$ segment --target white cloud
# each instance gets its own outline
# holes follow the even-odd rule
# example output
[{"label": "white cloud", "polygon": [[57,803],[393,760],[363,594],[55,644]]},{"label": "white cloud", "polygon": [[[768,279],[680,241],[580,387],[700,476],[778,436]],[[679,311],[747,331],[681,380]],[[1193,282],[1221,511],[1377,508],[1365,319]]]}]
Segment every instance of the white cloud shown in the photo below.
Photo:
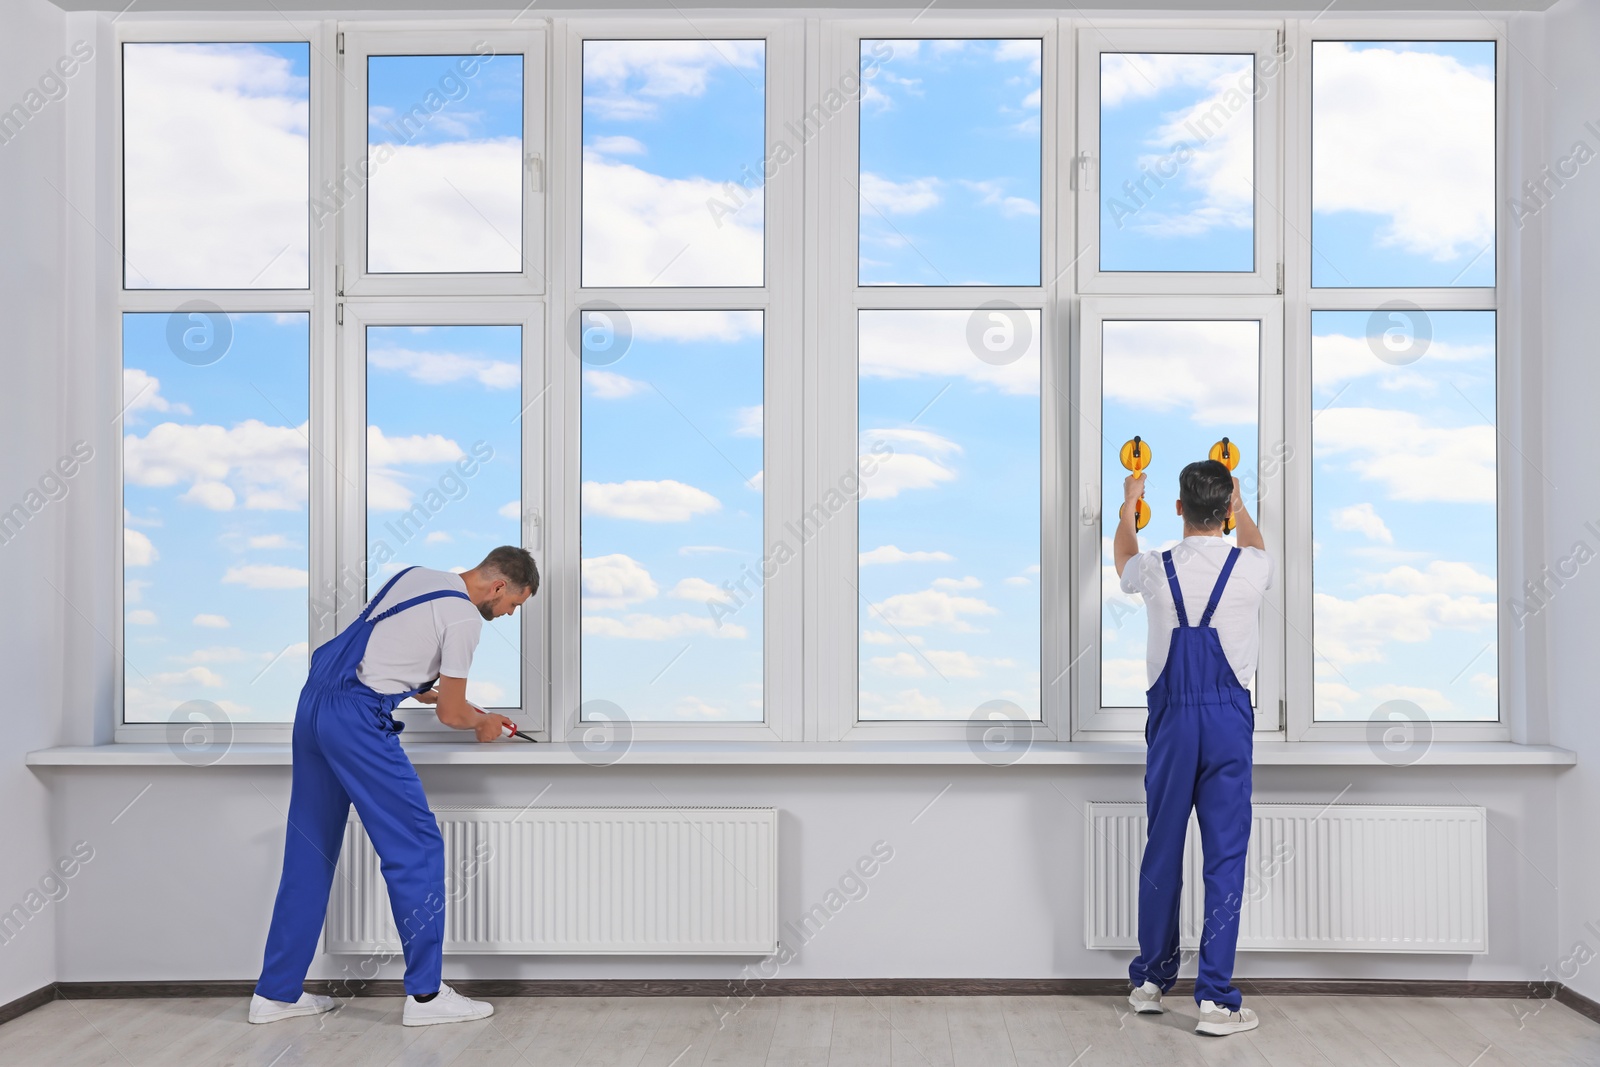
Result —
[{"label": "white cloud", "polygon": [[1314,598],[1314,642],[1319,668],[1325,660],[1337,669],[1356,663],[1383,662],[1395,644],[1417,644],[1431,640],[1435,629],[1475,631],[1493,627],[1496,620],[1496,603],[1471,596],[1454,596],[1440,592],[1401,594],[1383,592],[1348,600],[1319,592]]},{"label": "white cloud", "polygon": [[936,579],[931,583],[933,588],[953,592],[981,588],[982,584],[980,580],[972,575],[960,579],[944,577]]},{"label": "white cloud", "polygon": [[151,585],[151,581],[128,578],[124,579],[124,604],[131,605],[141,603],[143,591]]},{"label": "white cloud", "polygon": [[660,590],[644,565],[626,554],[616,553],[608,555],[581,559],[581,586],[584,608],[606,610],[626,607],[655,597]]},{"label": "white cloud", "polygon": [[211,510],[227,511],[233,508],[236,501],[236,494],[226,483],[207,481],[200,481],[195,483],[178,498],[184,502],[196,504]]},{"label": "white cloud", "polygon": [[942,200],[939,192],[940,180],[934,177],[917,178],[904,182],[896,182],[870,172],[862,172],[859,187],[863,217],[875,217],[879,215],[908,215],[921,213],[939,204]]},{"label": "white cloud", "polygon": [[1012,659],[979,657],[960,650],[928,650],[920,653],[901,652],[891,656],[872,658],[869,662],[873,667],[887,674],[903,677],[922,677],[937,673],[947,679],[982,677],[991,668],[1011,668],[1017,665]]},{"label": "white cloud", "polygon": [[159,379],[138,368],[125,367],[123,371],[123,398],[125,418],[131,423],[139,412],[146,411],[179,414],[190,414],[190,409],[185,405],[169,401],[161,395]]},{"label": "white cloud", "polygon": [[1320,412],[1313,427],[1314,447],[1320,463],[1335,457],[1348,457],[1349,466],[1364,480],[1379,482],[1390,499],[1417,502],[1493,503],[1496,495],[1495,470],[1496,444],[1494,427],[1484,424],[1451,427],[1431,426],[1421,416],[1409,411],[1354,407],[1331,407]]},{"label": "white cloud", "polygon": [[672,589],[670,595],[675,598],[704,603],[730,603],[733,595],[710,581],[696,577],[681,579]]},{"label": "white cloud", "polygon": [[148,681],[157,686],[188,686],[197,685],[209,688],[218,688],[227,684],[224,678],[208,668],[201,666],[194,666],[184,671],[178,672],[159,673],[151,676]]},{"label": "white cloud", "polygon": [[1366,582],[1400,593],[1435,593],[1449,595],[1474,594],[1486,594],[1492,597],[1497,593],[1496,579],[1480,572],[1470,564],[1462,562],[1433,561],[1428,564],[1425,572],[1410,566],[1398,566],[1383,574],[1369,576]]},{"label": "white cloud", "polygon": [[716,310],[702,311],[636,311],[629,314],[634,340],[689,341],[711,341],[730,342],[761,337],[763,332],[763,317],[761,312]]},{"label": "white cloud", "polygon": [[604,616],[583,616],[581,632],[597,636],[644,640],[662,640],[693,634],[732,639],[741,639],[748,636],[747,630],[741,625],[725,622],[720,626],[707,613],[679,614],[668,617],[661,617],[635,613],[619,618]]},{"label": "white cloud", "polygon": [[412,506],[413,494],[396,467],[409,464],[427,464],[453,462],[466,455],[456,442],[439,434],[426,434],[388,437],[378,426],[369,425],[367,431],[367,502],[369,509],[376,511],[404,510]]},{"label": "white cloud", "polygon": [[1238,70],[1238,60],[1226,55],[1191,53],[1163,53],[1151,54],[1106,52],[1101,56],[1101,103],[1104,108],[1116,108],[1125,103],[1147,99],[1175,86],[1203,88],[1213,85],[1219,78]]},{"label": "white cloud", "polygon": [[230,621],[224,616],[217,614],[207,614],[203,613],[195,615],[192,621],[193,625],[205,628],[220,629],[230,628]]},{"label": "white cloud", "polygon": [[402,373],[412,380],[425,385],[440,385],[471,379],[488,389],[501,390],[517,388],[521,383],[521,368],[514,362],[458,353],[408,349],[388,346],[368,349],[368,363],[373,366]]},{"label": "white cloud", "polygon": [[961,184],[980,195],[979,205],[997,207],[1002,217],[1011,218],[1023,216],[1039,216],[1039,204],[1025,198],[1006,194],[1001,183],[994,181],[974,181],[962,180]]},{"label": "white cloud", "polygon": [[697,515],[718,511],[722,505],[715,497],[705,491],[675,480],[668,479],[657,481],[633,480],[617,483],[583,482],[581,494],[583,510],[606,517],[651,522],[684,522]]},{"label": "white cloud", "polygon": [[247,539],[247,546],[252,549],[290,549],[298,547],[286,537],[280,534],[253,536]]},{"label": "white cloud", "polygon": [[[730,718],[731,714],[727,709],[711,704],[696,696],[687,695],[675,701],[672,706],[673,712],[669,718],[675,721],[698,720],[717,720]],[[761,701],[753,701],[752,706],[761,707]]]},{"label": "white cloud", "polygon": [[595,137],[589,145],[593,150],[603,155],[640,155],[647,154],[646,146],[636,139],[625,135]]},{"label": "white cloud", "polygon": [[504,687],[492,682],[469,677],[466,696],[469,701],[480,708],[506,707]]},{"label": "white cloud", "polygon": [[733,431],[734,436],[757,437],[763,436],[763,405],[758,404],[738,408],[736,425]]},{"label": "white cloud", "polygon": [[197,649],[184,655],[173,657],[181,662],[195,664],[241,662],[251,657],[270,662],[271,654],[251,654],[240,648],[231,646],[212,646],[207,648]]},{"label": "white cloud", "polygon": [[1359,532],[1371,540],[1388,544],[1394,544],[1393,534],[1371,504],[1366,502],[1335,509],[1330,515],[1332,527],[1339,530]]},{"label": "white cloud", "polygon": [[190,487],[184,498],[216,509],[227,500],[220,488],[243,496],[244,508],[295,510],[305,505],[309,469],[306,424],[295,427],[269,426],[251,418],[228,429],[213,424],[187,425],[164,421],[142,437],[132,433],[124,436],[124,474],[133,485],[165,489],[187,481]]},{"label": "white cloud", "polygon": [[128,567],[146,566],[152,564],[160,558],[158,550],[154,547],[149,537],[142,532],[131,528],[124,528],[124,565]]},{"label": "white cloud", "polygon": [[[1366,338],[1332,333],[1315,335],[1312,339],[1312,366],[1313,384],[1319,391],[1332,392],[1344,382],[1367,376],[1381,375],[1385,386],[1393,384],[1414,389],[1430,389],[1442,383],[1440,376],[1406,372],[1424,370],[1434,362],[1463,363],[1483,361],[1487,364],[1494,356],[1493,346],[1486,344],[1458,344],[1437,340],[1431,341],[1421,359],[1403,370],[1395,365],[1379,359]],[[1483,370],[1486,375],[1492,373],[1492,367],[1486,366]]]},{"label": "white cloud", "polygon": [[1495,93],[1492,72],[1469,68],[1450,55],[1381,48],[1353,49],[1344,42],[1317,42],[1311,119],[1316,138],[1312,177],[1313,211],[1370,213],[1384,216],[1378,244],[1441,262],[1475,255],[1493,240],[1495,219]]},{"label": "white cloud", "polygon": [[[899,379],[925,377],[944,380],[960,378],[989,385],[1008,395],[1038,395],[1040,388],[1039,319],[1036,311],[1025,312],[1029,325],[1028,342],[1014,361],[997,365],[978,358],[967,337],[975,312],[947,310],[870,310],[859,313],[858,372],[866,378]],[[1002,331],[1001,340],[1015,341],[1015,325],[1011,315],[996,313],[978,323],[983,331]]]},{"label": "white cloud", "polygon": [[1260,356],[1259,326],[1255,320],[1111,320],[1103,323],[1103,389],[1105,397],[1138,410],[1188,415],[1196,424],[1253,427],[1258,419]]},{"label": "white cloud", "polygon": [[915,562],[949,562],[955,558],[944,551],[928,550],[905,551],[894,545],[884,545],[858,555],[858,566],[888,563]]},{"label": "white cloud", "polygon": [[126,620],[129,625],[138,625],[143,626],[156,625],[158,621],[156,614],[152,611],[144,609],[137,609],[127,613]]},{"label": "white cloud", "polygon": [[974,629],[963,616],[996,614],[998,610],[980,598],[955,595],[943,590],[930,588],[919,592],[892,595],[872,605],[873,617],[897,628],[908,627],[941,626],[960,632],[970,632]]},{"label": "white cloud", "polygon": [[1038,39],[1011,39],[999,41],[995,48],[995,60],[1002,62],[1026,62],[1031,73],[1038,74],[1041,70],[1041,62],[1042,45]]},{"label": "white cloud", "polygon": [[861,642],[865,644],[886,645],[894,645],[900,642],[898,637],[886,631],[876,630],[863,630],[860,635]]},{"label": "white cloud", "polygon": [[621,399],[643,392],[649,388],[647,383],[608,371],[596,369],[586,369],[583,373],[584,382],[589,386],[592,395],[600,399]]},{"label": "white cloud", "polygon": [[505,137],[485,140],[374,146],[369,184],[369,265],[374,272],[477,271],[514,272],[522,270],[521,229],[523,157],[520,138]]},{"label": "white cloud", "polygon": [[1484,672],[1473,674],[1469,680],[1475,692],[1482,696],[1494,699],[1498,697],[1498,680],[1496,675]]},{"label": "white cloud", "polygon": [[427,534],[424,540],[425,545],[449,544],[453,542],[453,538],[449,533],[442,531],[435,531]]},{"label": "white cloud", "polygon": [[308,112],[306,79],[295,76],[288,59],[256,45],[139,43],[126,46],[123,68],[127,264],[131,285],[157,287],[304,287],[308,274]]},{"label": "white cloud", "polygon": [[723,186],[734,174],[715,181],[707,178],[668,178],[585,149],[583,164],[584,195],[582,201],[583,280],[586,285],[641,286],[651,285],[736,286],[759,284],[763,276],[763,189],[759,186],[732,196]]},{"label": "white cloud", "polygon": [[238,584],[255,589],[284,589],[307,588],[309,576],[305,570],[286,566],[253,564],[229,567],[221,580],[227,584]]},{"label": "white cloud", "polygon": [[585,105],[607,119],[638,119],[656,116],[659,100],[682,96],[699,97],[706,92],[712,72],[731,69],[747,80],[764,65],[764,42],[757,40],[617,40],[585,42],[583,58]]},{"label": "white cloud", "polygon": [[[1156,187],[1132,221],[1135,229],[1165,236],[1197,236],[1217,228],[1245,228],[1252,225],[1254,214],[1254,146],[1250,59],[1244,59],[1241,66],[1219,72],[1209,86],[1209,95],[1170,117],[1149,142],[1156,151],[1140,157],[1140,163],[1159,180],[1176,166],[1182,167],[1171,179],[1199,193],[1200,202],[1181,211],[1163,211],[1163,192]],[[1190,155],[1184,160],[1181,146],[1188,148]],[[1166,60],[1189,58],[1166,56]]]},{"label": "white cloud", "polygon": [[691,555],[736,553],[738,550],[722,546],[700,545],[687,545],[679,548],[679,554],[687,556]]}]

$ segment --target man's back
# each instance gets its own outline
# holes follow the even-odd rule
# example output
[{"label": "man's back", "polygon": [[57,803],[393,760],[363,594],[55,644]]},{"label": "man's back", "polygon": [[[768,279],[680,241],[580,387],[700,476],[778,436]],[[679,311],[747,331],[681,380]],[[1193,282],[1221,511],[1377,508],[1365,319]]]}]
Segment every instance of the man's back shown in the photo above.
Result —
[{"label": "man's back", "polygon": [[[1275,568],[1271,557],[1259,548],[1242,548],[1211,624],[1218,632],[1224,654],[1243,687],[1253,682],[1260,656],[1260,611],[1265,592],[1272,586]],[[1166,662],[1172,631],[1177,625],[1177,618],[1160,551],[1147,551],[1131,557],[1122,574],[1121,587],[1124,592],[1144,596],[1149,626],[1147,648],[1147,685],[1154,685]],[[1222,536],[1189,536],[1170,549],[1190,626],[1198,625],[1222,567],[1233,544]]]},{"label": "man's back", "polygon": [[[483,617],[471,601],[457,597],[443,597],[376,623],[358,671],[358,679],[378,693],[403,693],[439,675],[466,678],[482,631]],[[439,590],[467,591],[462,577],[451,572],[417,567],[404,574],[373,611],[374,616],[413,597]]]}]

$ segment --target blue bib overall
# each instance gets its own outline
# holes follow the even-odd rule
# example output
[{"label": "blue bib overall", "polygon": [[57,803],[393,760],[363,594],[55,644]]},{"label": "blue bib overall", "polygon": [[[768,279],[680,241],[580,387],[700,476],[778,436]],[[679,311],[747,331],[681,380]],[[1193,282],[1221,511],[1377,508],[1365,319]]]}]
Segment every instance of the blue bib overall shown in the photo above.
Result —
[{"label": "blue bib overall", "polygon": [[1241,549],[1231,548],[1198,626],[1189,625],[1170,550],[1161,554],[1177,615],[1165,667],[1148,693],[1146,793],[1148,837],[1140,872],[1138,923],[1140,952],[1128,972],[1135,987],[1149,980],[1166,992],[1174,985],[1180,965],[1179,914],[1185,839],[1191,808],[1198,816],[1204,867],[1204,913],[1195,996],[1237,1011],[1242,996],[1231,982],[1243,899],[1246,856],[1251,828],[1252,747],[1254,719],[1249,692],[1240,684],[1221,647],[1218,632],[1209,625]]},{"label": "blue bib overall", "polygon": [[360,681],[357,672],[375,624],[404,610],[444,597],[468,598],[461,591],[441,590],[414,597],[372,617],[372,610],[410,568],[391,579],[351,625],[312,654],[308,678],[298,702],[292,737],[292,786],[282,872],[256,993],[276,1001],[297,1002],[322,929],[350,807],[353,803],[380,860],[406,963],[404,987],[408,994],[427,994],[440,989],[445,881],[442,838],[417,774],[398,741],[403,725],[392,717],[398,703],[428,687],[397,694],[380,694]]}]

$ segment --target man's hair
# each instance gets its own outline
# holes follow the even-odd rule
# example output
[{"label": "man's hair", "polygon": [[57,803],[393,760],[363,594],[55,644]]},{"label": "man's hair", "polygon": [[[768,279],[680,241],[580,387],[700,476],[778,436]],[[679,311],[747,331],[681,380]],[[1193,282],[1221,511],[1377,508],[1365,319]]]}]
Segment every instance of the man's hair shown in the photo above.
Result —
[{"label": "man's hair", "polygon": [[1209,459],[1190,463],[1179,474],[1179,486],[1186,524],[1194,528],[1208,529],[1222,525],[1227,515],[1233,494],[1232,475],[1229,469],[1219,461]]},{"label": "man's hair", "polygon": [[526,549],[515,546],[504,545],[491,550],[479,565],[479,569],[497,575],[513,587],[529,590],[530,596],[538,591],[539,575],[534,559]]}]

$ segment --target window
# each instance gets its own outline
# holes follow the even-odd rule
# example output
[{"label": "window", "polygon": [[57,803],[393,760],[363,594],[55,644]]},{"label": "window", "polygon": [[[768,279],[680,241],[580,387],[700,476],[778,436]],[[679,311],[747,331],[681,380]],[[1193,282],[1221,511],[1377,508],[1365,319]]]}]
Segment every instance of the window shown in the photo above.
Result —
[{"label": "window", "polygon": [[1496,142],[1496,46],[1494,41],[1322,41],[1314,43],[1312,57],[1312,285],[1320,287],[1410,287],[1491,286],[1495,284]]},{"label": "window", "polygon": [[860,41],[859,278],[862,285],[1040,285],[1041,107],[1042,41],[1031,39],[979,40],[953,39]]},{"label": "window", "polygon": [[178,43],[125,43],[123,51],[123,101],[124,285],[130,289],[305,289],[309,283],[309,46],[306,42]]},{"label": "window", "polygon": [[307,670],[309,411],[307,314],[226,314],[199,309],[169,313],[131,313],[123,316],[123,509],[124,696],[126,722],[150,723],[189,718],[195,706],[207,721],[269,722],[290,720]]},{"label": "window", "polygon": [[858,485],[859,717],[863,720],[931,719],[966,720],[993,701],[1004,701],[1006,719],[1039,719],[1040,585],[1040,379],[1039,314],[1035,311],[987,309],[860,312]]},{"label": "window", "polygon": [[760,40],[588,40],[583,42],[582,223],[582,284],[586,286],[761,286],[764,276],[765,42]]},{"label": "window", "polygon": [[582,439],[582,691],[584,703],[606,700],[633,721],[763,721],[763,355],[761,314],[753,312],[706,313],[667,311],[627,313],[625,336],[615,336],[615,316],[586,315]]},{"label": "window", "polygon": [[[522,331],[519,325],[367,326],[366,331],[366,566],[368,598],[402,567],[413,565],[458,571],[472,567],[497,545],[522,543],[521,483]],[[522,708],[522,612],[484,626],[468,681],[467,698],[483,708]]]}]

